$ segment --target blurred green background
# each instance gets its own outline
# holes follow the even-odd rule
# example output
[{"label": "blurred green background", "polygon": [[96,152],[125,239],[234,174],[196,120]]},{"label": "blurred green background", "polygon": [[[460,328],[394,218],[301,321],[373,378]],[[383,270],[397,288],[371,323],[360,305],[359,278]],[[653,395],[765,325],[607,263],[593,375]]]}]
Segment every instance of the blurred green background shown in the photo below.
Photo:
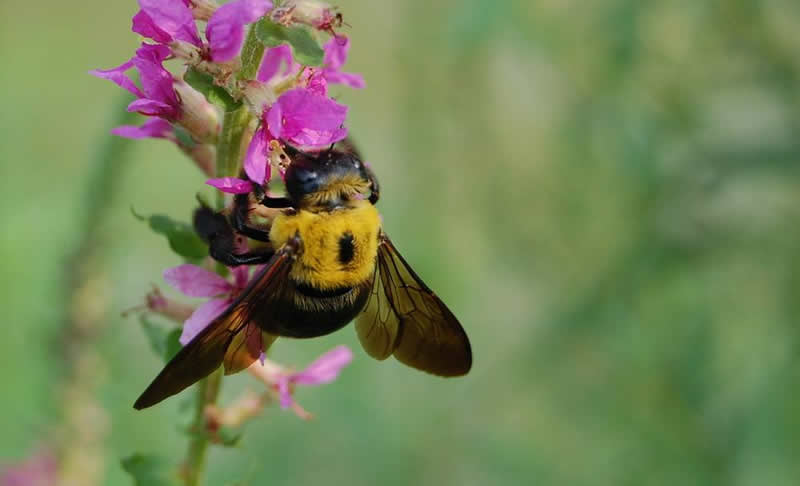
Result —
[{"label": "blurred green background", "polygon": [[[380,206],[387,230],[409,261],[461,319],[473,342],[475,368],[465,379],[441,380],[365,356],[351,328],[314,341],[278,341],[272,354],[278,361],[302,366],[337,343],[351,346],[357,357],[333,386],[298,390],[297,399],[318,418],[308,424],[274,407],[248,426],[240,448],[211,450],[208,484],[488,485],[797,485],[800,481],[800,365],[800,230],[800,3],[794,0],[439,1],[340,0],[353,44],[348,70],[363,73],[369,86],[363,91],[336,89],[351,109],[348,125],[384,185]],[[118,115],[120,89],[86,74],[89,69],[114,67],[128,57],[139,41],[129,30],[135,1],[36,2],[0,1],[0,219],[4,226],[0,248],[0,306],[4,315],[0,345],[0,464],[17,461],[55,441],[95,444],[84,455],[95,485],[131,485],[118,460],[135,452],[157,453],[177,461],[185,456],[185,437],[178,430],[182,397],[141,413],[130,406],[160,368],[136,319],[119,317],[122,310],[138,305],[164,268],[180,263],[161,238],[133,219],[128,208],[187,219],[204,179],[168,142],[136,141],[109,176],[114,198],[107,208],[91,207],[93,163]],[[253,381],[244,374],[224,381],[223,404]],[[67,318],[88,312],[101,324],[87,330]],[[99,222],[89,247],[80,243],[89,217]],[[73,416],[82,417],[79,437],[62,436]]]}]

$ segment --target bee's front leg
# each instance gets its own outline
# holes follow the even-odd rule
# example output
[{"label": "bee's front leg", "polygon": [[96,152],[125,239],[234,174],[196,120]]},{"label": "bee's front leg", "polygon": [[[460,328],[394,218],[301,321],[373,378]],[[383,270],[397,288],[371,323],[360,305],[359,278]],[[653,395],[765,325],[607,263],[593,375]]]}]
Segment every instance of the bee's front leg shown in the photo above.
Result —
[{"label": "bee's front leg", "polygon": [[200,237],[209,244],[209,253],[212,258],[228,266],[255,265],[267,263],[275,253],[271,246],[248,252],[238,254],[234,252],[237,235],[225,215],[215,212],[210,208],[204,206],[199,208],[195,211],[193,220],[195,230]]}]

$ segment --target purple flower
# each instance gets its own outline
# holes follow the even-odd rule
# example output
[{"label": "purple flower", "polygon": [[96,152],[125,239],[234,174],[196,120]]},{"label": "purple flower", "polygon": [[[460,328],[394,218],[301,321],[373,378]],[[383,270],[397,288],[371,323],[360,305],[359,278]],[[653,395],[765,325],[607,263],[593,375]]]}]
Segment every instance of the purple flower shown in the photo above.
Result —
[{"label": "purple flower", "polygon": [[206,36],[209,42],[212,62],[225,62],[231,60],[239,54],[244,38],[244,25],[256,21],[273,7],[269,0],[234,0],[219,7],[211,16],[206,29]]},{"label": "purple flower", "polygon": [[350,39],[344,36],[333,36],[324,46],[324,67],[322,71],[322,75],[328,83],[335,84],[343,84],[358,89],[366,87],[363,77],[357,74],[341,72],[340,68],[345,64],[350,46]]},{"label": "purple flower", "polygon": [[233,194],[242,194],[251,192],[253,188],[253,183],[249,181],[232,177],[225,177],[223,178],[214,178],[206,180],[206,184],[213,186],[223,192]]},{"label": "purple flower", "polygon": [[[283,76],[287,76],[295,73],[300,70],[300,65],[293,60],[291,47],[287,44],[283,44],[266,50],[259,68],[256,79],[261,82],[267,82],[278,75]],[[281,66],[285,64],[285,70],[281,73]]]},{"label": "purple flower", "polygon": [[[204,304],[200,305],[184,323],[183,329],[180,339],[180,343],[185,345],[189,342],[209,324],[221,314],[233,301],[238,293],[246,287],[249,277],[249,269],[244,266],[231,268],[233,279],[232,283],[219,275],[196,265],[185,264],[165,270],[164,279],[172,286],[184,294],[191,297],[205,297],[210,298]],[[260,332],[252,333],[258,337],[260,346]]]},{"label": "purple flower", "polygon": [[304,370],[298,373],[294,373],[283,375],[278,379],[277,386],[280,397],[280,404],[283,409],[289,408],[293,402],[291,393],[293,385],[302,385],[311,386],[330,383],[337,378],[342,368],[351,362],[353,358],[352,352],[345,346],[339,346],[324,354],[312,363]]},{"label": "purple flower", "polygon": [[303,88],[295,88],[282,94],[274,104],[267,111],[264,117],[270,134],[277,139],[282,139],[296,145],[313,146],[322,146],[329,145],[343,139],[347,136],[347,129],[343,127],[347,112],[347,107],[311,90]]},{"label": "purple flower", "polygon": [[[107,70],[99,70],[89,71],[93,75],[111,81],[135,95],[138,99],[132,102],[128,107],[128,111],[134,111],[151,116],[157,116],[170,120],[176,120],[180,114],[180,102],[173,88],[173,77],[161,64],[170,54],[169,48],[161,45],[142,44],[132,59],[115,68]],[[141,90],[123,73],[134,66],[139,72],[142,86]]]},{"label": "purple flower", "polygon": [[[326,97],[324,93],[324,79],[320,78],[323,84],[321,89],[307,88],[296,88],[283,93],[262,115],[261,124],[250,141],[244,161],[244,169],[250,180],[261,185],[270,179],[271,169],[269,162],[269,147],[272,140],[281,139],[296,145],[313,146],[325,146],[345,138],[348,130],[343,126],[348,108]],[[226,192],[232,192],[215,185],[211,184]]]},{"label": "purple flower", "polygon": [[138,0],[141,10],[132,18],[132,30],[161,44],[168,44],[174,41],[184,41],[200,48],[202,44],[192,13],[186,1],[174,0]]},{"label": "purple flower", "polygon": [[55,459],[51,454],[44,452],[38,452],[22,462],[10,466],[4,467],[0,471],[0,486],[47,486],[56,483],[57,463]]},{"label": "purple flower", "polygon": [[268,162],[268,157],[267,152],[269,143],[273,138],[262,122],[254,134],[248,147],[243,164],[246,173],[250,179],[260,185],[269,180],[271,175],[271,168]]},{"label": "purple flower", "polygon": [[126,138],[136,139],[149,138],[163,138],[175,141],[172,125],[164,119],[158,118],[152,118],[144,122],[141,126],[127,125],[122,125],[111,130],[111,133]]}]

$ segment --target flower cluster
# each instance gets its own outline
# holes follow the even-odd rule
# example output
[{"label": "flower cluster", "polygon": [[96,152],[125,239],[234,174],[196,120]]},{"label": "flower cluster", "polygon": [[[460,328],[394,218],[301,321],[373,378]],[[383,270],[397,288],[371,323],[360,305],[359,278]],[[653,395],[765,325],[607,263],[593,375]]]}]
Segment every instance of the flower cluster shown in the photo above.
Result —
[{"label": "flower cluster", "polygon": [[[115,68],[90,71],[95,76],[112,81],[136,96],[127,109],[151,117],[141,126],[116,127],[111,133],[128,138],[161,138],[173,141],[211,174],[207,158],[222,129],[222,114],[205,91],[211,89],[224,89],[232,103],[244,103],[250,110],[255,127],[242,164],[248,180],[234,178],[229,174],[209,180],[210,184],[225,192],[240,193],[252,190],[252,183],[263,185],[271,176],[270,160],[271,140],[277,140],[311,148],[327,146],[345,138],[347,107],[333,100],[328,94],[328,84],[340,84],[361,89],[365,83],[360,75],[341,71],[350,46],[349,38],[332,30],[338,17],[328,5],[314,0],[289,0],[276,9],[269,0],[233,0],[220,6],[210,0],[139,0],[140,9],[132,18],[132,30],[145,38],[133,57]],[[246,75],[241,54],[245,43],[245,28],[254,23],[248,35],[261,53],[252,79]],[[182,60],[186,70],[180,75],[173,74],[163,64],[170,59]],[[189,73],[200,73],[203,79],[211,78],[211,86],[200,86]],[[132,70],[138,72],[139,86],[126,74]],[[317,44],[317,37],[330,36],[322,49]],[[292,55],[297,48],[302,48],[304,56]],[[198,23],[206,25],[202,35]],[[319,59],[312,59],[317,51]]]}]

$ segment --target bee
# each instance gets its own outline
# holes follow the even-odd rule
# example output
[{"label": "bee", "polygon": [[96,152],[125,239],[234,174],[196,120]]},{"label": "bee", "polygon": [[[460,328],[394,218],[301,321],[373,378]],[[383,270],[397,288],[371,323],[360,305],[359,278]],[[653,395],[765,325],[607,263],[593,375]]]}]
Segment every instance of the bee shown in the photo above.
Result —
[{"label": "bee", "polygon": [[[229,307],[175,355],[133,405],[137,409],[147,408],[179,392],[223,366],[227,375],[244,369],[260,358],[262,343],[269,345],[276,337],[311,338],[332,333],[352,321],[361,344],[369,355],[381,361],[391,356],[409,366],[441,377],[466,375],[473,363],[469,339],[456,317],[411,268],[384,231],[375,205],[379,198],[379,185],[373,172],[348,144],[316,153],[305,152],[286,144],[284,151],[291,158],[285,173],[286,197],[273,197],[258,189],[252,194],[237,195],[229,215],[202,207],[195,212],[194,228],[209,244],[209,255],[228,266],[263,265]],[[278,211],[268,228],[251,225],[248,218],[251,196],[255,195],[259,204]],[[233,252],[238,234],[265,243],[265,247],[239,254]]]}]

